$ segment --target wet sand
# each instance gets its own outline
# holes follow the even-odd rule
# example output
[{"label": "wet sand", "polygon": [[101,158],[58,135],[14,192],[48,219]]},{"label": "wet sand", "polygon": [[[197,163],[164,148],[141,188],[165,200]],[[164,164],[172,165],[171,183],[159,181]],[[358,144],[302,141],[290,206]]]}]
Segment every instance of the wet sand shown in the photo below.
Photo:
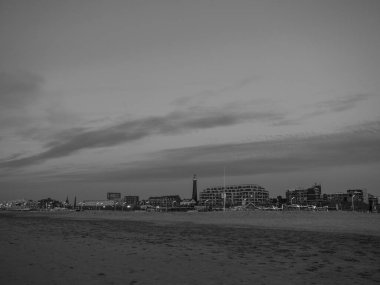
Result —
[{"label": "wet sand", "polygon": [[300,213],[262,212],[196,213],[125,213],[111,212],[68,212],[22,213],[0,212],[0,240],[1,244],[0,265],[0,284],[276,284],[380,284],[380,216],[376,214],[367,214],[340,212]]}]

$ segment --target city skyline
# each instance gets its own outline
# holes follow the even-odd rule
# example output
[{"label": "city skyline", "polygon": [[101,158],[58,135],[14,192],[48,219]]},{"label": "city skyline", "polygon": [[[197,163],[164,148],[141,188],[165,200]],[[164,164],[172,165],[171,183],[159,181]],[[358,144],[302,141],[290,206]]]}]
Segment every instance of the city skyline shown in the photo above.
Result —
[{"label": "city skyline", "polygon": [[320,183],[324,193],[344,192],[348,189],[363,188],[375,196],[380,196],[380,117],[379,113],[380,101],[380,4],[377,0],[353,1],[340,0],[312,1],[291,0],[287,1],[173,1],[169,0],[149,1],[5,1],[0,1],[0,147],[0,200],[52,197],[59,199],[69,197],[101,199],[107,191],[144,197],[177,194],[184,198],[191,198],[193,173],[197,175],[199,191],[211,185],[222,185],[224,168],[226,172],[226,184],[252,183],[262,185],[274,196],[283,195],[287,189]]}]

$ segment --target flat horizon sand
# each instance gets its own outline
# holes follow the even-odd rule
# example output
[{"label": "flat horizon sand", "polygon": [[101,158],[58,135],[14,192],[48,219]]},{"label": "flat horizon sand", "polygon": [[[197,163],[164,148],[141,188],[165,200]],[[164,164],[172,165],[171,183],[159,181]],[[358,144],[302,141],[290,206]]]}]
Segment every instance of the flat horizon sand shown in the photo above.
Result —
[{"label": "flat horizon sand", "polygon": [[168,213],[95,211],[77,212],[0,212],[1,269],[0,284],[226,284],[380,284],[380,215],[375,214],[344,212],[242,212]]}]

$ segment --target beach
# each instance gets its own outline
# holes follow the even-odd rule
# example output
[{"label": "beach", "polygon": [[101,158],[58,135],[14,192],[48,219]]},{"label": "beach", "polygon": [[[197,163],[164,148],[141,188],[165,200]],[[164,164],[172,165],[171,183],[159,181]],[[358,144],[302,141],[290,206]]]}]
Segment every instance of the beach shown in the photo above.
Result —
[{"label": "beach", "polygon": [[0,284],[278,284],[376,284],[380,282],[380,216],[376,214],[343,212],[256,212],[162,213],[98,211],[63,212],[0,212],[1,269]]}]

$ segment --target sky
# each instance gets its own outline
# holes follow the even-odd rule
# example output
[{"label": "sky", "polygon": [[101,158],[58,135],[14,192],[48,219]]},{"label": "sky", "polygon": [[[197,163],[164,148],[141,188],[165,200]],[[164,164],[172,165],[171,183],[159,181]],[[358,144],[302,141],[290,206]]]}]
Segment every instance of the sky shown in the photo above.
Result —
[{"label": "sky", "polygon": [[67,0],[0,0],[0,200],[53,198],[58,199],[106,199],[106,192],[120,192],[124,195],[138,195],[143,199],[150,196],[178,194],[183,198],[191,198],[193,174],[197,174],[199,191],[209,186],[223,185],[225,168],[226,184],[258,184],[266,188],[272,197],[285,194],[286,190],[321,183],[323,193],[334,193],[359,188],[380,197],[380,1],[376,0],[196,0],[192,1],[174,0]]}]

